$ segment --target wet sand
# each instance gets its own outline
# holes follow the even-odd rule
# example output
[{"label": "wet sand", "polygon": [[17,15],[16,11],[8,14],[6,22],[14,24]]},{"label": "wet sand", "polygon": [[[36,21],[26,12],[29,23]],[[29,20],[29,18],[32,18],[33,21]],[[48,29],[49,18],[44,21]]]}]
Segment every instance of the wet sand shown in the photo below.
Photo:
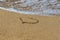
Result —
[{"label": "wet sand", "polygon": [[30,15],[20,14],[6,11],[2,10],[0,10],[0,40],[60,40],[60,16],[50,17],[52,16],[47,17],[49,16],[40,16]]}]

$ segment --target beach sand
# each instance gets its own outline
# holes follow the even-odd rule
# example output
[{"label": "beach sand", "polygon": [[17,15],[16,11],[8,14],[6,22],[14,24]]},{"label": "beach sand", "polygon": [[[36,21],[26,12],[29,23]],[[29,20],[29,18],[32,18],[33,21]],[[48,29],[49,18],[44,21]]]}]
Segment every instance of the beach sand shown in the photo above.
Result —
[{"label": "beach sand", "polygon": [[40,16],[32,15],[20,14],[12,12],[4,11],[5,10],[0,10],[0,40],[60,40],[60,16],[53,16],[55,17],[51,16],[53,17],[49,16]]}]

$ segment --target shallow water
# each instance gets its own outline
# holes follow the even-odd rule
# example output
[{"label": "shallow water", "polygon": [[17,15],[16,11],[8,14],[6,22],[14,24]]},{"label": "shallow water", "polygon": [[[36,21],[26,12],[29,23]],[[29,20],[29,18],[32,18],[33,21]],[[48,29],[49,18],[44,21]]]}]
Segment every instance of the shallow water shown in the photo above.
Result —
[{"label": "shallow water", "polygon": [[0,9],[11,11],[19,13],[28,14],[43,15],[59,15],[60,13],[60,2],[59,2],[56,0],[15,0],[13,1],[9,0],[11,1],[7,0],[0,0]]}]

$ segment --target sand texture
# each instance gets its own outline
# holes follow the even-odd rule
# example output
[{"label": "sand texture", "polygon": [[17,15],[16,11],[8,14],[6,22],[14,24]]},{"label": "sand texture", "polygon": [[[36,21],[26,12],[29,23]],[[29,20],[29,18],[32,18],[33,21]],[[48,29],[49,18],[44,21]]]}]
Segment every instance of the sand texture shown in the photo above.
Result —
[{"label": "sand texture", "polygon": [[37,16],[31,15],[19,14],[15,13],[2,10],[0,10],[0,40],[60,40],[60,16],[51,17],[49,16],[50,17],[46,16]]}]

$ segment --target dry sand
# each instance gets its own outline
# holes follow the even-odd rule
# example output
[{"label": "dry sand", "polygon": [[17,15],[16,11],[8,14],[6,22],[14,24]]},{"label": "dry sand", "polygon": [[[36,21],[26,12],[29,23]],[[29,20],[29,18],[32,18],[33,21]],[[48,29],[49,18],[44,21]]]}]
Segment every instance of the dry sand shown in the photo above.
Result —
[{"label": "dry sand", "polygon": [[[0,40],[60,40],[60,16],[57,16],[57,17],[47,17],[47,16],[33,16],[33,15],[17,14],[18,13],[8,12],[8,11],[3,11],[3,10],[0,10]],[[24,23],[20,20],[21,17],[25,23]],[[32,22],[31,24],[30,22]],[[35,24],[34,22],[36,22]],[[35,20],[35,19],[37,19]],[[36,22],[37,21],[37,22]]]}]

